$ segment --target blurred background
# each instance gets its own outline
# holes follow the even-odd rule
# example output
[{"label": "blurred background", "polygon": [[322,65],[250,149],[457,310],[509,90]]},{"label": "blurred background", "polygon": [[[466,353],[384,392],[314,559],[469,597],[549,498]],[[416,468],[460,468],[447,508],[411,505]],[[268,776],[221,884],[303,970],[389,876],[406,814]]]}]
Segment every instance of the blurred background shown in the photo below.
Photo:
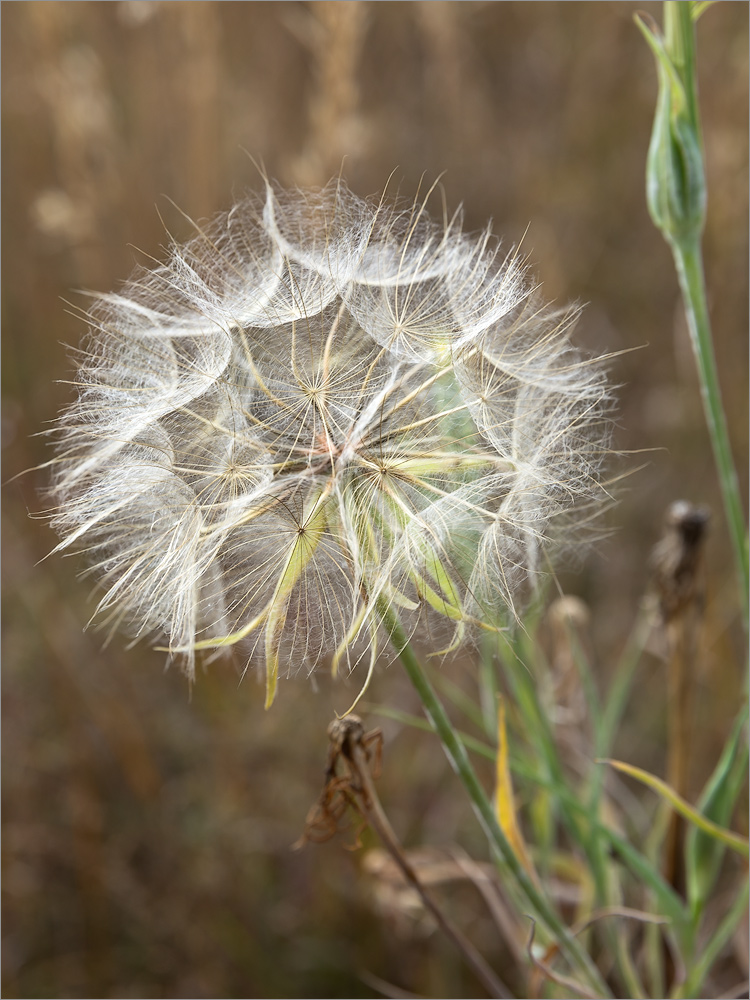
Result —
[{"label": "blurred background", "polygon": [[[469,230],[490,220],[509,246],[523,239],[547,298],[587,303],[579,340],[599,352],[623,352],[611,366],[620,396],[612,475],[626,473],[606,518],[607,537],[573,567],[560,567],[560,585],[589,604],[593,655],[602,688],[619,655],[648,585],[648,560],[668,504],[681,497],[713,509],[706,563],[707,598],[692,779],[696,793],[716,759],[741,695],[743,641],[731,555],[671,255],[645,211],[644,167],[656,93],[654,61],[632,19],[638,8],[662,19],[655,3],[397,2],[129,2],[16,2],[2,8],[3,638],[3,994],[16,997],[366,997],[379,995],[375,976],[421,996],[473,996],[477,986],[435,932],[384,901],[350,835],[292,851],[322,784],[328,721],[349,706],[362,678],[332,685],[324,674],[284,680],[272,712],[263,712],[263,689],[239,661],[211,664],[192,686],[155,651],[84,629],[95,604],[77,558],[44,558],[57,541],[39,513],[45,469],[12,478],[50,458],[42,433],[72,394],[70,349],[85,331],[65,302],[84,303],[77,289],[115,289],[137,262],[164,257],[165,227],[180,240],[191,233],[178,208],[197,220],[227,208],[245,191],[262,187],[255,160],[283,184],[318,185],[342,171],[352,190],[366,197],[390,185],[408,197],[440,175],[450,209],[463,202]],[[698,28],[699,72],[709,194],[704,253],[720,377],[741,483],[747,483],[748,261],[748,5],[720,2],[703,15]],[[380,791],[394,827],[407,845],[459,845],[480,859],[487,847],[435,738],[365,712],[367,726],[382,725],[386,738]],[[665,686],[661,661],[645,657],[617,748],[617,755],[663,774]],[[375,678],[367,701],[419,712],[396,664]],[[481,944],[493,931],[470,890],[452,896],[453,915]],[[471,691],[471,657],[441,668]],[[726,977],[744,974],[739,953]]]}]

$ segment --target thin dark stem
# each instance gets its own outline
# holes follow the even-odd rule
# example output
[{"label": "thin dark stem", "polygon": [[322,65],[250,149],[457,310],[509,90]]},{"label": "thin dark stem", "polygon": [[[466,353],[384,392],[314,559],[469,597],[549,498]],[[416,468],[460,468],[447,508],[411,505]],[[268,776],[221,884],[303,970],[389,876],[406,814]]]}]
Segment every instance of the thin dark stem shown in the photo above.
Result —
[{"label": "thin dark stem", "polygon": [[379,837],[407,881],[414,887],[442,930],[463,956],[491,997],[503,1000],[514,995],[491,968],[474,946],[444,914],[432,895],[422,883],[414,868],[410,863],[382,807],[370,772],[369,755],[362,744],[363,731],[360,723],[351,716],[341,721],[345,724],[351,722],[347,736],[342,742],[342,753],[346,758],[353,777],[347,791],[356,798],[356,805]]}]

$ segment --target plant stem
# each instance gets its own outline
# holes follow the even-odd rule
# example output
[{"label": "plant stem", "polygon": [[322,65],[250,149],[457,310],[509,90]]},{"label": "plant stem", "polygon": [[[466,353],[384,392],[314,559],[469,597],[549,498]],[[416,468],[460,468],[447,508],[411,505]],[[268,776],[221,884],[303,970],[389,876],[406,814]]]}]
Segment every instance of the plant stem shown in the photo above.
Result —
[{"label": "plant stem", "polygon": [[689,972],[677,995],[686,999],[699,996],[703,982],[710,969],[730,940],[747,909],[749,894],[748,881],[746,877],[732,905],[714,933],[701,956]]},{"label": "plant stem", "polygon": [[352,715],[333,724],[336,734],[343,732],[342,751],[347,760],[353,779],[348,793],[354,797],[356,805],[379,837],[406,880],[419,894],[424,904],[445,934],[461,954],[485,987],[490,997],[504,1000],[512,996],[507,986],[495,973],[467,937],[445,916],[432,895],[423,884],[416,870],[409,860],[382,806],[371,775],[369,763],[369,752],[365,749],[363,741],[364,731],[361,722]]},{"label": "plant stem", "polygon": [[598,996],[610,997],[611,993],[590,957],[571,934],[542,892],[538,889],[524,869],[499,825],[494,809],[484,790],[470,761],[466,750],[454,729],[442,705],[421,666],[393,610],[385,600],[380,600],[378,609],[383,623],[407,673],[420,698],[427,717],[443,745],[444,751],[467,792],[487,838],[523,895],[533,908],[534,914],[550,933],[573,968],[584,976],[587,983]]},{"label": "plant stem", "polygon": [[693,349],[698,367],[704,409],[719,476],[720,486],[739,578],[742,613],[746,631],[748,627],[748,605],[749,585],[747,537],[738,481],[732,457],[727,426],[721,399],[707,305],[700,237],[684,241],[670,240],[687,316]]},{"label": "plant stem", "polygon": [[701,239],[705,223],[707,198],[698,101],[695,44],[695,6],[686,0],[672,0],[664,3],[664,35],[636,15],[636,20],[656,59],[659,83],[659,92],[647,162],[646,181],[647,202],[652,219],[672,250],[685,308],[700,381],[704,409],[718,472],[721,491],[739,578],[743,621],[747,632],[749,584],[747,538],[738,482],[732,456],[717,374],[706,298]]}]

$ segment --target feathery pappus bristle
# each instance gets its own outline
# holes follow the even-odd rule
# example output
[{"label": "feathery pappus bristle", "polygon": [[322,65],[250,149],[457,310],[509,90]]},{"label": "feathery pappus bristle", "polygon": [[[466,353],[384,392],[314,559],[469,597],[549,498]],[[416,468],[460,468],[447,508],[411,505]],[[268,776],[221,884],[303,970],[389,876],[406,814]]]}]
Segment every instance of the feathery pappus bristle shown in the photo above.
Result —
[{"label": "feathery pappus bristle", "polygon": [[263,197],[243,200],[184,246],[173,246],[166,265],[137,272],[119,294],[100,295],[87,315],[89,329],[77,375],[78,399],[59,419],[52,491],[60,550],[82,550],[103,589],[98,616],[139,636],[158,637],[192,674],[196,651],[237,647],[265,668],[270,705],[280,668],[376,659],[383,601],[412,629],[432,619],[450,626],[453,649],[478,628],[501,628],[514,617],[566,515],[601,498],[599,468],[607,450],[609,396],[602,365],[576,352],[569,338],[578,313],[543,305],[517,253],[504,255],[489,230],[477,237],[463,233],[460,215],[435,221],[422,199],[409,204],[360,200],[338,180],[320,191],[285,191],[268,184]]}]

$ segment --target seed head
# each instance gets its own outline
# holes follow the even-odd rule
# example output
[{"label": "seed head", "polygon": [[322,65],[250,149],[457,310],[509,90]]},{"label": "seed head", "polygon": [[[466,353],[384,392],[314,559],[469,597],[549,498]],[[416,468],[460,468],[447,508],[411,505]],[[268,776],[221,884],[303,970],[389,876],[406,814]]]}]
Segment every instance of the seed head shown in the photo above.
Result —
[{"label": "seed head", "polygon": [[443,620],[454,630],[453,649],[473,627],[500,628],[512,617],[541,567],[542,554],[559,536],[562,516],[601,495],[597,472],[606,448],[608,396],[601,365],[579,356],[569,341],[577,310],[555,310],[541,303],[516,255],[503,256],[489,230],[473,238],[461,232],[461,215],[435,222],[423,203],[364,202],[334,181],[322,191],[284,192],[267,184],[264,199],[246,198],[183,246],[172,246],[166,265],[136,272],[120,294],[99,295],[88,315],[89,329],[77,375],[78,399],[60,418],[53,490],[59,549],[82,549],[104,590],[96,611],[113,626],[124,624],[137,636],[159,636],[192,674],[195,651],[240,645],[250,661],[265,663],[269,705],[281,667],[376,658],[383,600],[391,604],[407,627]]}]

